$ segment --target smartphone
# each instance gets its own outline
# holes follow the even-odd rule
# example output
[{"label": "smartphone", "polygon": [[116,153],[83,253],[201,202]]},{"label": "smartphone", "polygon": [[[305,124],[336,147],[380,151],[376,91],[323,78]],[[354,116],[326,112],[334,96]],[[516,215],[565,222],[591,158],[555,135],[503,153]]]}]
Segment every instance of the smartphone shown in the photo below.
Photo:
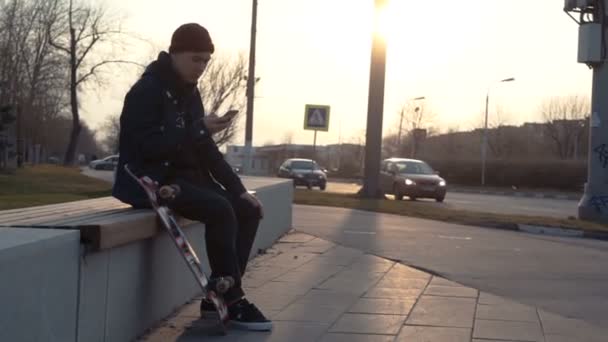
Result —
[{"label": "smartphone", "polygon": [[228,112],[221,117],[224,121],[229,121],[233,119],[239,112],[238,110],[229,110]]}]

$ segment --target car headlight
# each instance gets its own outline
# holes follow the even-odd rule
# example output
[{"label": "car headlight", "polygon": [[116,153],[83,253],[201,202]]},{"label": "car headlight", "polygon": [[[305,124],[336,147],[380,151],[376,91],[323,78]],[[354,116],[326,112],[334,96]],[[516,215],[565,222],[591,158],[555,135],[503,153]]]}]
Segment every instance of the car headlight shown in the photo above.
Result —
[{"label": "car headlight", "polygon": [[443,187],[446,186],[446,182],[444,181],[440,181],[439,184],[439,186]]},{"label": "car headlight", "polygon": [[296,174],[294,175],[298,178],[303,178],[303,174]]},{"label": "car headlight", "polygon": [[405,184],[409,186],[411,185],[415,185],[415,182],[409,179],[406,179],[405,182]]}]

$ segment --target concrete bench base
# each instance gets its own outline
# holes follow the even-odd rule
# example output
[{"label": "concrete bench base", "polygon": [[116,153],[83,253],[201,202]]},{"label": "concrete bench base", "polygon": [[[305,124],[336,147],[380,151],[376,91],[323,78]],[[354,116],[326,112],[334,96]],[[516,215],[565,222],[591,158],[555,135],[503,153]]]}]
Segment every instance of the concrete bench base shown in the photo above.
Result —
[{"label": "concrete bench base", "polygon": [[[64,222],[55,229],[0,228],[0,341],[53,341],[112,342],[131,341],[179,307],[200,293],[192,276],[168,235],[162,230],[151,235],[148,228],[145,237],[137,239],[130,238],[107,248],[91,249],[83,240],[79,229],[65,230]],[[259,179],[252,179],[247,182],[248,188],[255,191],[265,207],[266,215],[260,226],[252,251],[252,257],[260,249],[268,248],[281,236],[291,229],[293,188],[290,182]],[[209,270],[204,241],[204,224],[190,223],[184,230],[206,269]],[[129,226],[114,225],[109,237],[127,235]],[[124,212],[125,218],[132,222],[133,213]],[[43,217],[37,217],[39,227],[43,227]],[[140,222],[155,222],[148,217]]]}]

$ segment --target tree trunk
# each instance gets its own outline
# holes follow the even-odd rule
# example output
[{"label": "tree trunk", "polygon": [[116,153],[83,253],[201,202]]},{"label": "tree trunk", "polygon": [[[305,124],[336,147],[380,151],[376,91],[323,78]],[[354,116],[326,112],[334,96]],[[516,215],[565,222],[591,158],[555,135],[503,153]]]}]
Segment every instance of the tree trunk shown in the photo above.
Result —
[{"label": "tree trunk", "polygon": [[[70,40],[71,44],[70,49],[70,66],[71,70],[70,91],[70,98],[72,117],[72,129],[68,146],[64,160],[64,165],[68,166],[74,164],[76,150],[81,129],[78,104],[77,91],[77,70],[76,47],[76,40],[75,31],[72,26],[70,28]],[[72,24],[70,18],[70,25]]]}]

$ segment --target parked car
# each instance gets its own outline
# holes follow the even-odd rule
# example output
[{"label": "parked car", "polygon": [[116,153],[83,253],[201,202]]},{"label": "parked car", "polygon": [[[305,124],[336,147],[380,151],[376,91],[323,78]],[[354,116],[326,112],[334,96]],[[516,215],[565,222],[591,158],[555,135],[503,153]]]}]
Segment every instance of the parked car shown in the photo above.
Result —
[{"label": "parked car", "polygon": [[97,170],[114,170],[118,164],[119,155],[112,155],[105,158],[98,160],[91,161],[89,164],[89,168]]},{"label": "parked car", "polygon": [[380,187],[384,194],[393,194],[396,200],[402,200],[404,196],[408,196],[412,200],[419,198],[432,198],[439,202],[443,202],[446,195],[446,180],[440,177],[438,172],[434,171],[432,167],[423,161],[414,159],[391,158],[383,161],[381,166],[380,179]]},{"label": "parked car", "polygon": [[321,190],[325,190],[327,182],[326,170],[320,167],[314,160],[308,159],[294,159],[286,159],[278,170],[278,177],[292,179],[294,183],[294,187],[299,185],[302,186],[306,186],[310,189],[313,187],[318,186]]}]

